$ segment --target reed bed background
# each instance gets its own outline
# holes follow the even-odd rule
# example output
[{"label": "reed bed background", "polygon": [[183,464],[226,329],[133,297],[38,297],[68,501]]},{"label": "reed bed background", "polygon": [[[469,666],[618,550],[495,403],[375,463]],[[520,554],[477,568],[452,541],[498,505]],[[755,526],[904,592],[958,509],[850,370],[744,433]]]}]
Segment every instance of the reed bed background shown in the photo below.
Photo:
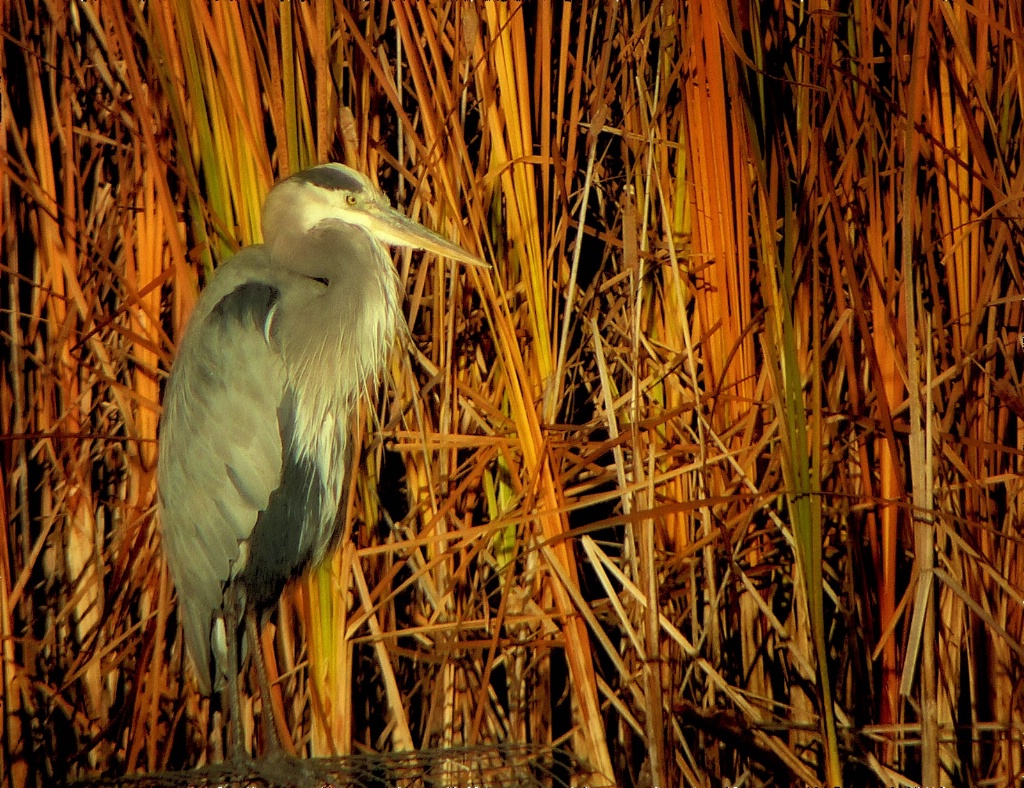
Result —
[{"label": "reed bed background", "polygon": [[[8,0],[2,15],[2,332],[0,540],[0,773],[10,786],[197,766],[220,758],[225,741],[219,702],[201,697],[187,668],[154,505],[160,388],[202,281],[237,247],[259,241],[259,205],[273,181],[312,163],[339,159],[376,176],[395,204],[489,260],[487,272],[399,253],[409,330],[379,394],[360,417],[363,451],[339,550],[289,592],[273,620],[278,694],[297,753],[316,756],[516,743],[571,751],[555,777],[576,785],[1013,785],[1022,779],[1022,436],[1021,265],[1024,15],[1015,0],[658,2],[393,4]],[[261,735],[249,700],[245,736]]]}]

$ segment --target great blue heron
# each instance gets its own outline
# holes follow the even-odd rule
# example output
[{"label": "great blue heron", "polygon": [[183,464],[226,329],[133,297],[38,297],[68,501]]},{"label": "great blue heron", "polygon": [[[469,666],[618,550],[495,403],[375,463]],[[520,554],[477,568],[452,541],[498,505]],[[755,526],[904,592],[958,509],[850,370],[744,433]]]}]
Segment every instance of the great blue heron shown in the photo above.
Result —
[{"label": "great blue heron", "polygon": [[459,261],[483,265],[477,258],[392,209],[383,194],[363,175],[341,164],[323,164],[291,176],[270,190],[263,209],[264,244],[243,249],[218,269],[198,301],[167,381],[160,430],[158,481],[166,556],[177,590],[186,643],[204,695],[226,682],[235,756],[245,759],[239,728],[237,633],[243,617],[258,671],[268,747],[280,751],[265,667],[257,630],[289,580],[322,559],[334,535],[350,460],[349,424],[359,398],[383,370],[400,321],[399,281],[385,245],[419,248]]}]

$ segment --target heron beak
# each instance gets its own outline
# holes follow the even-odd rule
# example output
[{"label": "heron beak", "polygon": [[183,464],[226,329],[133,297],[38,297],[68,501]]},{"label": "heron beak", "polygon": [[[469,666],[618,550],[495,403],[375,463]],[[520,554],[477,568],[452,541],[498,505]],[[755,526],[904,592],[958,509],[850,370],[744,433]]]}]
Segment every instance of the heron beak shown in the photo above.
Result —
[{"label": "heron beak", "polygon": [[369,228],[376,237],[389,245],[421,249],[447,258],[483,268],[490,268],[488,264],[436,233],[413,221],[391,207],[379,206],[372,211]]}]

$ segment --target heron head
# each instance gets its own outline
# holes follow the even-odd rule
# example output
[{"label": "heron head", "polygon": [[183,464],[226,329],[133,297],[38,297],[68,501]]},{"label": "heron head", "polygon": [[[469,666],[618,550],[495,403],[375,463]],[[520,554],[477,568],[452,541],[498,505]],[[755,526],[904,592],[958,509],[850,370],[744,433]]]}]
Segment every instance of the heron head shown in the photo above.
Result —
[{"label": "heron head", "polygon": [[373,240],[382,245],[422,249],[452,259],[479,266],[487,265],[457,245],[406,217],[391,207],[383,193],[364,175],[344,165],[330,162],[303,170],[276,185],[267,196],[263,214],[263,230],[266,245],[272,249],[280,242],[302,236],[325,223],[335,222],[362,228]]}]

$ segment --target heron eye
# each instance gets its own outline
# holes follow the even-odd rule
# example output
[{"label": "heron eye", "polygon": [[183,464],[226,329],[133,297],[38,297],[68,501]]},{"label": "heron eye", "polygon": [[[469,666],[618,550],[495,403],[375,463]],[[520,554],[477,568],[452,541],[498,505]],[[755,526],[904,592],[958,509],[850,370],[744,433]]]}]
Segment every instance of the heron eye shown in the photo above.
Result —
[{"label": "heron eye", "polygon": [[358,199],[356,195],[350,193],[346,195],[346,201],[348,205],[353,206],[357,205]]}]

